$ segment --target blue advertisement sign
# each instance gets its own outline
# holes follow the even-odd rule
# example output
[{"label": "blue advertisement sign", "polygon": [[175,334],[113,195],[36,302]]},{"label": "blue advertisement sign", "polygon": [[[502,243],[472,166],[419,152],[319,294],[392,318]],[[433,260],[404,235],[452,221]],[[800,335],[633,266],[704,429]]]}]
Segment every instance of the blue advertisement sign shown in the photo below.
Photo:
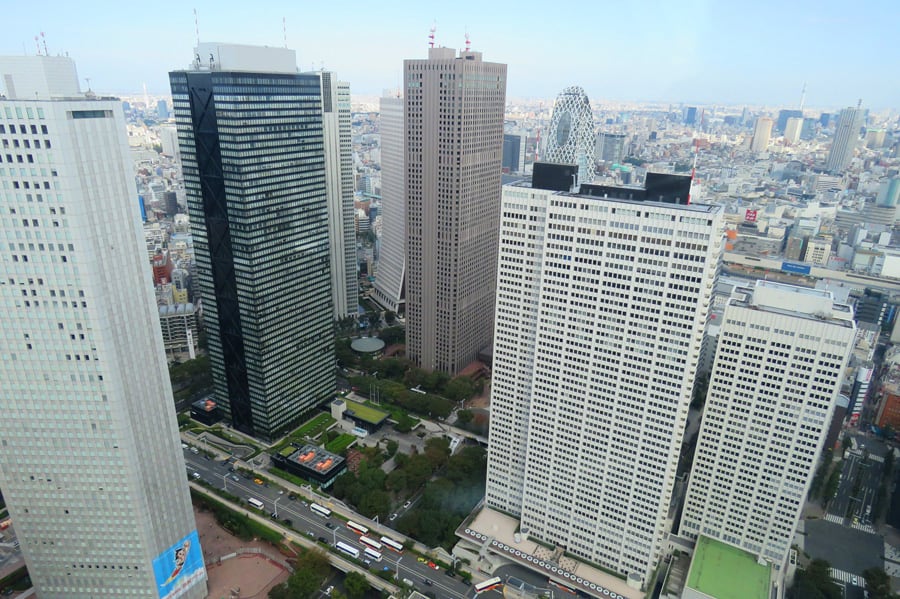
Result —
[{"label": "blue advertisement sign", "polygon": [[811,266],[806,264],[796,263],[791,262],[783,261],[780,269],[784,272],[805,275],[809,275],[811,271]]},{"label": "blue advertisement sign", "polygon": [[161,554],[152,562],[160,599],[174,599],[180,596],[196,583],[206,578],[202,552],[197,531],[194,530]]}]

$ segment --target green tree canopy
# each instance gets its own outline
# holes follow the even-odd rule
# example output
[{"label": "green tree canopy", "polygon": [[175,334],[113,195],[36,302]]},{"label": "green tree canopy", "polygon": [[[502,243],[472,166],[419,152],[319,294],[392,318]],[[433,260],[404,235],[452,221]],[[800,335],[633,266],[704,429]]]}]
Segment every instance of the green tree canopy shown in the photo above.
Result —
[{"label": "green tree canopy", "polygon": [[348,599],[361,599],[370,588],[370,586],[365,577],[361,574],[355,571],[351,571],[345,576],[344,585]]}]

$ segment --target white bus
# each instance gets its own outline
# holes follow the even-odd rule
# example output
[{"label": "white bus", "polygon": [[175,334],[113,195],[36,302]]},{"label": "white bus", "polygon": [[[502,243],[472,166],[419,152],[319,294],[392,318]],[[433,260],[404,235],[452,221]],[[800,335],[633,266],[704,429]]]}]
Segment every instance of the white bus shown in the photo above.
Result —
[{"label": "white bus", "polygon": [[476,593],[480,593],[495,589],[496,588],[502,586],[503,582],[501,578],[495,577],[474,585],[474,589]]},{"label": "white bus", "polygon": [[259,500],[255,498],[251,497],[249,498],[248,499],[248,503],[252,506],[258,509],[264,509],[264,504]]},{"label": "white bus", "polygon": [[339,551],[356,559],[358,559],[360,554],[359,550],[341,541],[337,541],[336,547]]},{"label": "white bus", "polygon": [[366,536],[361,536],[359,540],[363,544],[369,547],[374,550],[378,551],[382,550],[383,546],[382,544],[375,540]]},{"label": "white bus", "polygon": [[398,553],[402,553],[404,548],[402,544],[386,536],[382,536],[380,539],[380,542],[389,548],[397,552]]},{"label": "white bus", "polygon": [[316,503],[311,503],[310,506],[311,511],[325,518],[330,518],[332,511]]},{"label": "white bus", "polygon": [[368,547],[365,547],[363,552],[365,557],[370,560],[377,562],[381,561],[382,557],[381,553],[372,549]]},{"label": "white bus", "polygon": [[354,532],[360,535],[366,535],[369,531],[368,527],[363,526],[352,521],[347,521],[347,527]]}]

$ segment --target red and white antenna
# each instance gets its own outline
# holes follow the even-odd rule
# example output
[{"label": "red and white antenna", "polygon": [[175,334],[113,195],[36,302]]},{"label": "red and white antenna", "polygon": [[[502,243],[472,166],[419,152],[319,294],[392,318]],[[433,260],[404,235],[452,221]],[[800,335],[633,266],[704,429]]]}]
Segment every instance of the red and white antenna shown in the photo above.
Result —
[{"label": "red and white antenna", "polygon": [[465,35],[465,50],[467,53],[470,52],[471,46],[471,42],[470,37],[468,32],[466,32]]},{"label": "red and white antenna", "polygon": [[43,44],[44,54],[45,56],[49,56],[46,40],[44,32],[40,32],[40,34],[41,40]]},{"label": "red and white antenna", "polygon": [[429,46],[430,48],[434,48],[435,42],[435,38],[436,26],[434,23],[430,29],[429,38]]},{"label": "red and white antenna", "polygon": [[35,35],[34,40],[36,48],[36,55],[41,55],[41,50],[39,40],[39,36]]}]

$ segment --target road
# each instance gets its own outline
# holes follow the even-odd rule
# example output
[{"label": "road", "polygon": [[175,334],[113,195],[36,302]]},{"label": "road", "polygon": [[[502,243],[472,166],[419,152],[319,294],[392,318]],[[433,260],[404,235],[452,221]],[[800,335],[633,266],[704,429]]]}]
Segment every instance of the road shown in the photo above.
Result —
[{"label": "road", "polygon": [[870,524],[869,519],[871,509],[879,490],[882,475],[883,463],[869,458],[864,460],[862,452],[854,450],[849,452],[844,462],[838,489],[828,508],[828,513],[839,518],[847,518],[854,524]]},{"label": "road", "polygon": [[[235,472],[230,472],[228,463],[183,450],[189,476],[195,479],[194,473],[199,474],[199,478],[216,488],[223,489],[245,501],[252,496],[264,503],[266,514],[276,514],[280,523],[332,547],[338,540],[360,549],[361,556],[365,546],[359,542],[359,536],[347,528],[345,522],[337,518],[322,518],[310,510],[307,501],[300,497],[292,500],[287,493],[282,493],[275,485],[268,487],[254,483],[252,477],[246,478]],[[400,580],[409,579],[419,591],[425,593],[431,589],[440,597],[463,597],[472,590],[457,578],[448,577],[443,569],[437,570],[431,568],[425,563],[419,562],[416,556],[407,552],[399,554],[384,547],[381,561],[370,565],[373,571],[384,569],[394,570]],[[321,504],[330,508],[328,501],[323,500]]]}]

